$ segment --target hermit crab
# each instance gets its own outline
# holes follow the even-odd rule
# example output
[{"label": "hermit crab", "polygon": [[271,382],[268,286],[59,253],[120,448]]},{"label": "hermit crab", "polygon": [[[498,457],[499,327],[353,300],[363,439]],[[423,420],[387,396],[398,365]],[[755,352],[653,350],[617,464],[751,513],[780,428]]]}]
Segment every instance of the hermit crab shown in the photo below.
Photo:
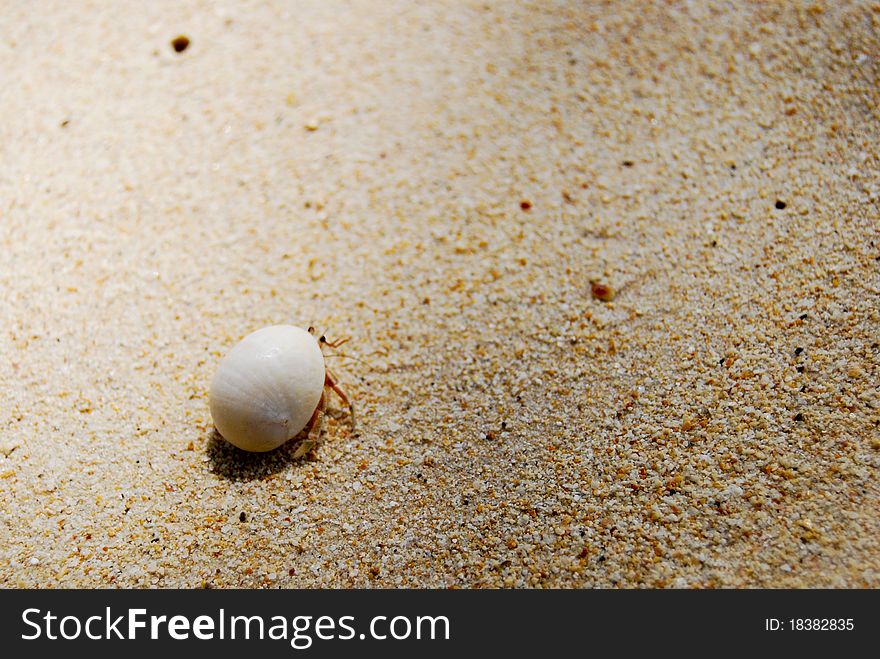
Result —
[{"label": "hermit crab", "polygon": [[330,342],[322,335],[316,338],[314,328],[305,329],[289,325],[273,325],[254,331],[235,345],[220,363],[210,385],[209,402],[212,418],[217,431],[230,443],[246,451],[263,452],[272,450],[298,435],[304,428],[308,428],[308,434],[293,456],[302,457],[316,446],[322,430],[327,388],[333,390],[349,408],[352,431],[355,427],[355,405],[339,386],[335,378],[326,368],[323,349],[339,347],[349,339]]}]

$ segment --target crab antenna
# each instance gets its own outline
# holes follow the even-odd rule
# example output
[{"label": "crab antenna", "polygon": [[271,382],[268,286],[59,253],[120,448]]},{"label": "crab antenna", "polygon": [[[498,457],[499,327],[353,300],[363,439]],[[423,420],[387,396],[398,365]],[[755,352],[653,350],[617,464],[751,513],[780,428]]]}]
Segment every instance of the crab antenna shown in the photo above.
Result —
[{"label": "crab antenna", "polygon": [[326,358],[337,357],[348,359],[355,361],[364,365],[372,369],[374,368],[372,364],[361,358],[356,357],[345,353],[338,352],[334,352],[325,356]]}]

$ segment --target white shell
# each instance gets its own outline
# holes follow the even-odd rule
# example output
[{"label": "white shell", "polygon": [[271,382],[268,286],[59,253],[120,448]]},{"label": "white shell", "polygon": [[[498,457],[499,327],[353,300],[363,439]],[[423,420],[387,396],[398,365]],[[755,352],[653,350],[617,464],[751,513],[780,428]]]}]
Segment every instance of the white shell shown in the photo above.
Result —
[{"label": "white shell", "polygon": [[221,362],[211,382],[209,396],[210,409],[215,427],[226,440],[243,450],[260,452],[272,450],[298,434],[306,425],[318,405],[325,383],[325,365],[323,355],[316,339],[304,329],[285,325],[276,325],[263,328],[248,335],[235,346]]}]

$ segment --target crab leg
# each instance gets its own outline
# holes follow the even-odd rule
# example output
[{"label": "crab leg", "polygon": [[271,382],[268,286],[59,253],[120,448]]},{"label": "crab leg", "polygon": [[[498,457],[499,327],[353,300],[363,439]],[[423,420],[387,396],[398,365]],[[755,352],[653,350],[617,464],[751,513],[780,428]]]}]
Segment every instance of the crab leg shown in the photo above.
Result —
[{"label": "crab leg", "polygon": [[356,422],[355,407],[353,402],[339,386],[334,378],[328,370],[325,374],[325,387],[330,387],[349,408],[351,421],[352,432],[356,431]]}]

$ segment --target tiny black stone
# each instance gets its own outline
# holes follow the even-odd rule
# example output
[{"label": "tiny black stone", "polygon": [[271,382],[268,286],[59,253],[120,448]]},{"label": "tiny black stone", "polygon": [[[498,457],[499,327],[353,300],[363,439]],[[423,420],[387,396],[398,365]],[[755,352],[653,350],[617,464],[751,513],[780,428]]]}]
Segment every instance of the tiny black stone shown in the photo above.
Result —
[{"label": "tiny black stone", "polygon": [[241,522],[245,522],[247,518],[246,513],[242,511],[239,516],[240,523]]},{"label": "tiny black stone", "polygon": [[803,421],[804,418],[802,413],[797,413],[794,417],[794,421],[799,422]]},{"label": "tiny black stone", "polygon": [[501,424],[501,429],[504,430],[507,428],[507,424],[506,421],[502,421]]},{"label": "tiny black stone", "polygon": [[803,373],[805,369],[804,366],[797,366],[796,369],[798,373]]},{"label": "tiny black stone", "polygon": [[717,240],[713,240],[711,243],[712,248],[713,247],[717,247]]},{"label": "tiny black stone", "polygon": [[795,355],[798,356],[803,352],[803,348],[801,347],[797,347],[794,352]]},{"label": "tiny black stone", "polygon": [[171,40],[171,44],[175,52],[180,53],[187,49],[190,44],[189,38],[183,35],[180,35]]},{"label": "tiny black stone", "polygon": [[785,209],[787,205],[786,202],[785,202],[781,200],[777,200],[775,203],[775,208],[779,210],[781,210]]},{"label": "tiny black stone", "polygon": [[808,314],[806,313],[802,314],[799,317],[800,320],[805,320],[808,318]]},{"label": "tiny black stone", "polygon": [[634,161],[630,160],[625,160],[621,163],[626,167],[631,167],[634,165]]}]

